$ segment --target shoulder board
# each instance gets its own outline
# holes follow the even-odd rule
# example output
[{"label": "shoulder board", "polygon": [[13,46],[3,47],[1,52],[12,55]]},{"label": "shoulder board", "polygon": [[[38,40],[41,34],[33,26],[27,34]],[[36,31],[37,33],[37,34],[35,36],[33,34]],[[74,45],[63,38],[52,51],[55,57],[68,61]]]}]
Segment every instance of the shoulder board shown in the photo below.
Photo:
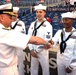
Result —
[{"label": "shoulder board", "polygon": [[1,29],[7,30],[11,30],[11,28],[3,28]]}]

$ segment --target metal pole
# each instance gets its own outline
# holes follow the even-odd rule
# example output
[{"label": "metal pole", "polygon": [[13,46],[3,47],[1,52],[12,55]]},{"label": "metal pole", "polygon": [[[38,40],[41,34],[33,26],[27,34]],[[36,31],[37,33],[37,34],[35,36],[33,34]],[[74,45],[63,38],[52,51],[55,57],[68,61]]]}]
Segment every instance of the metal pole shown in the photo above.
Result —
[{"label": "metal pole", "polygon": [[49,0],[48,1],[48,8],[49,6]]}]

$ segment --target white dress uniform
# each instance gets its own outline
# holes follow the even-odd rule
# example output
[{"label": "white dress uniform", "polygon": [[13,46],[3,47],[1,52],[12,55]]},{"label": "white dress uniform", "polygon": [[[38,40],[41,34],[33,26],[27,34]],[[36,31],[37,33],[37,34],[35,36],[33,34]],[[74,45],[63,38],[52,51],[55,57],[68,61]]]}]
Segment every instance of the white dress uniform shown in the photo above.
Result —
[{"label": "white dress uniform", "polygon": [[[19,50],[17,51],[17,55],[18,55],[18,71],[19,71],[19,75],[24,75],[24,65],[23,62],[25,60],[25,56],[23,55],[23,50]],[[17,24],[16,27],[14,28],[15,31],[18,32],[26,33],[25,26],[24,22],[18,19],[16,21],[12,22],[11,26],[13,27],[16,23],[17,22]],[[18,38],[20,38],[18,37]],[[17,21],[18,21],[18,22]]]},{"label": "white dress uniform", "polygon": [[[58,75],[76,75],[76,45],[75,47],[76,43],[76,31],[74,32],[73,33],[70,38],[66,41],[66,47],[63,53],[60,53],[60,50],[58,50],[57,57],[57,63]],[[53,36],[53,40],[55,43],[55,45],[58,41],[60,45],[61,41],[61,34],[62,30],[58,30],[54,37]],[[65,28],[63,29],[64,31],[64,35],[63,36],[64,40],[68,37],[71,32],[65,32]],[[66,73],[65,68],[71,66],[73,69],[71,73]],[[76,29],[74,28],[72,28],[72,31]]]},{"label": "white dress uniform", "polygon": [[14,31],[16,30],[10,30],[10,31],[4,28],[4,27],[1,23],[0,26],[0,75],[18,75],[17,68],[17,50],[21,50],[25,49],[30,38],[31,37],[24,34],[17,32]]},{"label": "white dress uniform", "polygon": [[70,0],[70,4],[73,5],[74,5],[74,2],[76,2],[76,0]]},{"label": "white dress uniform", "polygon": [[13,27],[17,21],[18,21],[17,25],[14,30],[17,30],[15,31],[26,33],[25,26],[24,22],[18,19],[16,21],[12,22],[11,26]]},{"label": "white dress uniform", "polygon": [[[36,51],[39,58],[36,58],[31,56],[31,75],[38,75],[38,72],[39,62],[42,68],[43,74],[44,75],[49,75],[49,51],[44,49],[41,45],[37,45],[29,44],[29,49],[31,50],[35,50]],[[38,36],[48,41],[52,38],[52,27],[48,21],[46,21],[42,24],[44,25],[40,25],[42,26],[38,29],[37,30],[37,35],[35,36]],[[28,35],[31,35],[31,37],[34,29],[35,20],[34,22],[32,22],[30,26],[28,31]],[[38,27],[41,23],[37,21],[36,27]],[[45,18],[44,20],[46,20]]]}]

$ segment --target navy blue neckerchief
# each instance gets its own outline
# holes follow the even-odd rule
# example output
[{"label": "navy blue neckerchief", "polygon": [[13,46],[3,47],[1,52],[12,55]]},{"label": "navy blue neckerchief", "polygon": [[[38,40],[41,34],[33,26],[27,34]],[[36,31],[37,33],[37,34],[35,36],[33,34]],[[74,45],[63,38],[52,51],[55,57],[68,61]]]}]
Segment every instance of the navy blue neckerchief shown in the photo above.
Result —
[{"label": "navy blue neckerchief", "polygon": [[63,36],[64,32],[64,30],[62,30],[61,35],[61,39],[60,48],[60,52],[63,53],[64,53],[64,51],[66,47],[66,41],[70,38],[74,31],[75,33],[76,30],[72,31],[69,35],[64,41],[63,38],[64,34]]},{"label": "navy blue neckerchief", "polygon": [[46,21],[44,20],[36,29],[37,21],[36,21],[34,25],[34,29],[32,35],[32,36],[36,36],[37,32],[37,28],[38,30],[42,24],[43,26],[43,23]]},{"label": "navy blue neckerchief", "polygon": [[16,27],[18,22],[20,21],[18,20],[13,27],[11,25],[11,29],[15,29],[15,27]]}]

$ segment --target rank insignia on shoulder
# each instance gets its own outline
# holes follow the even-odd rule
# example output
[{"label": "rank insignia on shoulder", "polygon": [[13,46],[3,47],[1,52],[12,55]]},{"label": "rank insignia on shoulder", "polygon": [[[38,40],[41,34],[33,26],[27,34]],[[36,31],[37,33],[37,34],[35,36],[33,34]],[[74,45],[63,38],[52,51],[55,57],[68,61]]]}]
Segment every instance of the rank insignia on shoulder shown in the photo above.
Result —
[{"label": "rank insignia on shoulder", "polygon": [[72,36],[69,38],[76,39],[76,36]]},{"label": "rank insignia on shoulder", "polygon": [[23,26],[21,24],[17,24],[17,26]]},{"label": "rank insignia on shoulder", "polygon": [[7,30],[11,30],[11,28],[3,28],[1,29]]}]

